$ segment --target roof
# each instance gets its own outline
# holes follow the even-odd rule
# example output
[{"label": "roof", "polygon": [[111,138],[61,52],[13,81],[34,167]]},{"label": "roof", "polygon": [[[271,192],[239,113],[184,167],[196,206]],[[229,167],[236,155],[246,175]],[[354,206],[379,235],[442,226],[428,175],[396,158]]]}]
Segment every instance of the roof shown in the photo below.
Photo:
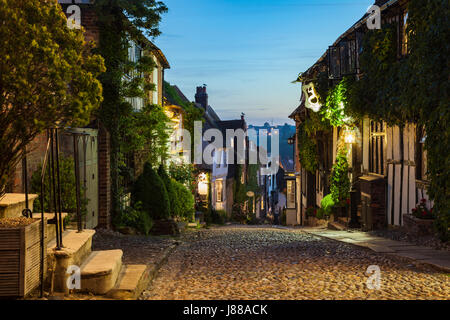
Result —
[{"label": "roof", "polygon": [[[333,44],[332,46],[337,46],[341,40],[342,40],[357,29],[362,26],[363,23],[366,23],[367,19],[369,15],[368,13],[365,13],[362,17],[347,30],[337,38],[337,39]],[[381,8],[381,12],[385,10],[389,7],[398,2],[400,0],[376,0],[374,4],[379,6]],[[320,64],[324,62],[327,56],[328,50],[316,61],[316,63],[309,68],[305,73],[304,71],[304,76],[311,76],[311,74],[315,67]]]}]

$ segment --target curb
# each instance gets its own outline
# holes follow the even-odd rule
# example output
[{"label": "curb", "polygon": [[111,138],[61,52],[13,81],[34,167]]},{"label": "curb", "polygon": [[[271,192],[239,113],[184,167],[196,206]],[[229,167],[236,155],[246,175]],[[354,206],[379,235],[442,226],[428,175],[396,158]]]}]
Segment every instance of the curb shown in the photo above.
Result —
[{"label": "curb", "polygon": [[401,261],[405,263],[412,263],[416,266],[425,266],[430,267],[438,271],[446,273],[450,273],[450,268],[443,266],[424,261],[419,260],[399,255],[395,253],[381,253],[374,250],[369,247],[360,245],[356,244],[358,243],[345,242],[338,239],[327,237],[323,235],[319,235],[306,230],[302,230],[302,231],[311,235],[319,237],[324,239],[336,241],[336,242],[348,244],[356,247],[369,250],[378,254],[381,254],[397,260]]}]

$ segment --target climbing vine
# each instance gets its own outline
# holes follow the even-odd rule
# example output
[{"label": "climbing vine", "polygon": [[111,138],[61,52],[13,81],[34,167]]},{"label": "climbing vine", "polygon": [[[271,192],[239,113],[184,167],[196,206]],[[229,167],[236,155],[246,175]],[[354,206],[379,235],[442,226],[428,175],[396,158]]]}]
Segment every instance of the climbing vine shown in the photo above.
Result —
[{"label": "climbing vine", "polygon": [[155,63],[151,57],[145,55],[135,62],[130,61],[128,54],[131,39],[136,42],[146,42],[142,32],[147,36],[154,37],[160,34],[158,27],[162,14],[168,10],[162,2],[151,0],[97,0],[91,5],[96,14],[99,33],[99,43],[96,51],[104,58],[107,72],[102,75],[100,79],[103,86],[103,92],[104,100],[98,114],[99,120],[106,128],[110,135],[111,154],[110,159],[112,210],[113,216],[119,213],[122,188],[120,167],[126,167],[124,163],[125,153],[124,149],[130,145],[130,139],[137,136],[132,132],[136,129],[133,115],[135,110],[130,102],[130,98],[142,98],[148,103],[146,97],[149,91],[155,88],[146,75],[155,68]]},{"label": "climbing vine", "polygon": [[324,118],[318,113],[310,112],[308,117],[299,125],[297,135],[300,162],[305,169],[313,174],[317,169],[319,164],[318,145],[317,137],[319,132],[324,133],[331,131],[331,126],[329,120]]}]

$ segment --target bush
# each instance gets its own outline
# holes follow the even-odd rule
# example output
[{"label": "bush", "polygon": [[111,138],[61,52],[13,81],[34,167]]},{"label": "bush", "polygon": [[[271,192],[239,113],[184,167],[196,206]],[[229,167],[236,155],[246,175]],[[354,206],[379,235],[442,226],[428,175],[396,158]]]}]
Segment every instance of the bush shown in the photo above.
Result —
[{"label": "bush", "polygon": [[163,165],[159,165],[161,166],[158,169],[158,174],[162,180],[166,188],[168,195],[170,206],[169,211],[170,209],[170,214],[173,218],[174,217],[178,215],[175,213],[175,208],[173,208],[177,205],[175,203],[177,200],[177,196],[174,190],[173,182],[167,173],[167,172]]},{"label": "bush", "polygon": [[135,207],[128,207],[123,210],[117,218],[116,216],[114,223],[116,227],[121,227],[125,226],[127,227],[131,227],[148,236],[153,226],[153,221],[150,217],[146,212],[142,210],[142,205],[139,201],[139,203],[135,204]]},{"label": "bush", "polygon": [[334,201],[335,205],[344,206],[346,201],[350,196],[350,192],[351,184],[348,173],[349,173],[349,167],[347,159],[347,148],[341,147],[338,151],[336,162],[333,166],[330,179],[331,184],[330,188],[333,201]]},{"label": "bush", "polygon": [[[74,168],[74,162],[72,158],[60,155],[60,168],[61,202],[62,211],[71,214],[76,213],[76,182]],[[41,189],[41,177],[42,165],[40,165],[38,169],[32,174],[31,183],[31,193],[35,193],[40,195]],[[53,202],[51,202],[49,189],[50,185],[49,176],[47,170],[44,180],[46,191],[44,195],[44,211],[48,212],[53,211]],[[41,202],[39,196],[34,202],[34,212],[41,212]],[[87,202],[83,201],[83,197],[81,197],[81,212],[85,214]],[[56,178],[56,171],[55,173],[55,180]]]},{"label": "bush", "polygon": [[166,219],[170,217],[170,206],[169,197],[163,181],[156,172],[155,172],[150,163],[146,163],[144,167],[144,171],[135,183],[132,194],[132,200],[134,204],[141,203],[142,205],[142,210],[148,214],[152,219]]},{"label": "bush", "polygon": [[324,215],[329,216],[330,216],[333,211],[334,207],[335,207],[335,203],[333,199],[332,194],[330,194],[326,196],[321,200],[321,208],[323,212]]},{"label": "bush", "polygon": [[174,202],[172,203],[173,207],[174,216],[181,218],[184,218],[192,222],[195,221],[195,200],[193,195],[188,188],[183,185],[183,184],[172,179],[171,182],[172,187],[174,196]]},{"label": "bush", "polygon": [[222,210],[213,210],[215,209],[211,210],[211,221],[212,223],[221,225],[225,224],[225,223],[227,219],[227,215],[226,211]]}]

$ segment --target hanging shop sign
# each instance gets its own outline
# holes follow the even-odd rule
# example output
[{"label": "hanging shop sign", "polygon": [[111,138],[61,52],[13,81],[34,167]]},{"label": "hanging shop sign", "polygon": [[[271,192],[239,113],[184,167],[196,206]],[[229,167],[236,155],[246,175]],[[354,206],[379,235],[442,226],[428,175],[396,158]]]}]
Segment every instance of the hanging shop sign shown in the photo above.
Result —
[{"label": "hanging shop sign", "polygon": [[302,89],[305,96],[305,104],[306,108],[308,108],[314,111],[314,112],[318,112],[321,108],[321,104],[319,103],[319,99],[313,83],[312,82],[308,84],[304,84]]}]

